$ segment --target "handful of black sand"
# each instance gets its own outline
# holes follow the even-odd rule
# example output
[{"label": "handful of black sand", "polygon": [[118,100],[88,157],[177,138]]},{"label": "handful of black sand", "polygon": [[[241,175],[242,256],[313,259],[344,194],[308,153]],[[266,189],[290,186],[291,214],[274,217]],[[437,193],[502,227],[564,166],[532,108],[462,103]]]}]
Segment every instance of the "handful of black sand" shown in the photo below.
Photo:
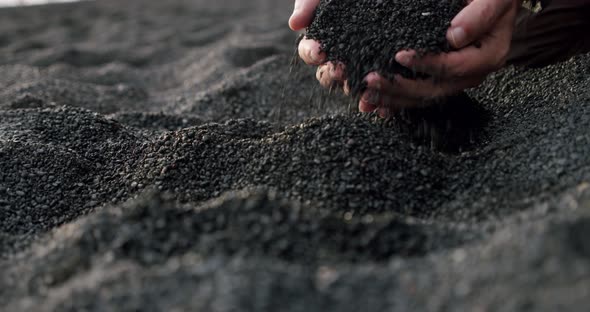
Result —
[{"label": "handful of black sand", "polygon": [[392,78],[394,74],[401,74],[406,77],[415,77],[414,73],[396,62],[394,56],[399,50],[412,49],[422,53],[435,53],[446,52],[450,50],[446,37],[446,33],[452,19],[464,6],[463,0],[322,0],[315,13],[315,18],[307,30],[306,37],[320,42],[322,51],[326,52],[328,60],[341,62],[346,65],[346,73],[352,94],[359,95],[363,90],[363,79],[368,73],[376,71],[386,78]]},{"label": "handful of black sand", "polygon": [[[396,73],[408,78],[422,79],[426,76],[404,67],[395,61],[395,55],[398,51],[412,49],[421,54],[447,52],[451,50],[445,35],[451,21],[465,6],[464,0],[322,0],[316,10],[314,20],[307,30],[306,37],[320,42],[322,51],[326,53],[328,61],[340,62],[344,64],[349,87],[352,95],[358,97],[365,89],[364,77],[371,72],[377,72],[384,78],[392,80]],[[475,142],[488,120],[487,112],[464,92],[444,98],[428,100],[428,105],[396,111],[393,115],[397,126],[415,140],[437,148],[451,151],[460,150]]]}]

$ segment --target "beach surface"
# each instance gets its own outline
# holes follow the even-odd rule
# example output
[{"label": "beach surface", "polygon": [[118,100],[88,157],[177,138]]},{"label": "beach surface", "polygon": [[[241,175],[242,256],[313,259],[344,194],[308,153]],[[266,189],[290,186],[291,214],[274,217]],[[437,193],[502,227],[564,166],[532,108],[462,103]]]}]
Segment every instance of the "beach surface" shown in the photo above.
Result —
[{"label": "beach surface", "polygon": [[509,67],[491,76],[482,86],[467,92],[475,105],[440,105],[385,121],[375,115],[356,113],[356,103],[344,96],[319,90],[314,69],[298,64],[295,51],[297,36],[286,27],[293,2],[270,0],[104,1],[0,9],[0,306],[3,311],[419,311],[580,311],[590,304],[590,55],[581,55],[547,68],[528,70]]}]

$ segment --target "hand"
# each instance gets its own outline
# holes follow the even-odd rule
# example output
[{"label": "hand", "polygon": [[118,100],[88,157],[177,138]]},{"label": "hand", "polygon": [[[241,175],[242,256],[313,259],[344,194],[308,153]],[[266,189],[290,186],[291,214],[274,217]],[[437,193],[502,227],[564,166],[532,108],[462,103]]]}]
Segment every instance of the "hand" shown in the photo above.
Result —
[{"label": "hand", "polygon": [[390,105],[395,105],[396,98],[430,99],[451,95],[470,87],[474,87],[480,84],[488,74],[502,68],[505,64],[509,52],[519,0],[472,0],[452,21],[447,34],[447,39],[453,48],[458,49],[452,52],[418,57],[415,51],[401,51],[396,54],[395,58],[398,63],[419,72],[429,75],[433,78],[412,80],[396,75],[392,83],[380,77],[368,77],[368,87],[379,91],[393,101]]},{"label": "hand", "polygon": [[486,77],[490,73],[503,67],[507,59],[519,2],[518,0],[472,0],[452,21],[447,34],[447,40],[456,51],[434,55],[418,56],[415,51],[401,51],[396,54],[395,58],[397,62],[404,66],[429,75],[431,79],[407,79],[395,74],[393,81],[387,80],[375,73],[371,73],[365,78],[368,87],[362,97],[360,106],[369,109],[379,109],[381,115],[387,115],[391,112],[406,107],[415,106],[430,102],[434,99],[455,94],[465,89],[479,85]]},{"label": "hand", "polygon": [[[326,88],[333,88],[337,86],[342,86],[345,94],[349,94],[349,89],[346,81],[344,64],[340,63],[336,63],[326,62],[326,55],[321,51],[319,42],[305,38],[299,43],[298,50],[300,58],[309,65],[314,65],[318,66],[316,77],[322,86]],[[290,28],[294,30],[300,30],[308,26],[312,21],[314,11],[320,0],[296,0],[294,11],[289,21]],[[389,107],[380,104],[380,102],[389,102],[387,94],[380,95],[376,90],[372,89],[362,95],[359,101],[359,110],[362,112],[371,112],[376,111],[383,117],[388,116],[390,111]],[[378,75],[374,73],[366,77],[373,87],[380,84]],[[396,102],[398,106],[402,103],[408,106],[415,106],[416,100],[402,100],[398,98]]]},{"label": "hand", "polygon": [[[340,63],[336,63],[326,62],[326,54],[320,50],[320,42],[304,38],[299,44],[298,51],[300,58],[309,65],[314,65],[319,66],[315,76],[323,87],[332,88],[336,86],[340,86],[344,87],[344,93],[349,94],[345,78],[344,64]],[[321,0],[295,0],[295,6],[294,11],[289,21],[290,28],[297,31],[306,27],[312,22],[314,11]]]},{"label": "hand", "polygon": [[[295,0],[295,4],[293,13],[289,21],[290,28],[295,31],[303,29],[311,24],[313,17],[314,11],[321,0]],[[326,58],[326,54],[320,51],[320,45],[318,42],[304,38],[299,44],[298,51],[301,58],[309,65],[320,65],[324,63]]]},{"label": "hand", "polygon": [[[472,0],[452,21],[447,34],[447,40],[457,51],[421,57],[414,51],[399,51],[395,57],[396,61],[404,66],[429,75],[431,79],[419,80],[407,79],[397,75],[390,81],[375,73],[371,73],[365,78],[368,87],[359,100],[359,110],[365,112],[378,111],[380,115],[385,117],[393,111],[406,107],[415,107],[432,99],[454,94],[464,89],[476,86],[482,82],[488,74],[504,66],[510,46],[519,0]],[[316,77],[324,87],[344,86],[344,93],[348,93],[343,64],[325,63],[326,55],[320,51],[320,44],[312,40],[304,39],[299,44],[299,55],[309,65],[319,65]],[[291,29],[298,30],[310,25],[313,16],[313,12],[320,0],[296,0],[294,13],[289,22]]]}]

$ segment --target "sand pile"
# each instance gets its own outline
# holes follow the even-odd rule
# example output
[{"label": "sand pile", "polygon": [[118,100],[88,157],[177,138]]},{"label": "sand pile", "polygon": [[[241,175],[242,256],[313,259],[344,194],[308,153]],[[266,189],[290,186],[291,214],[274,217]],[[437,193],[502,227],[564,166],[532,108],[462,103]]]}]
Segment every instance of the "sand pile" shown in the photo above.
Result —
[{"label": "sand pile", "polygon": [[490,77],[482,87],[468,92],[483,108],[467,115],[485,120],[466,146],[452,153],[436,148],[432,141],[447,143],[466,140],[458,132],[440,135],[430,116],[384,121],[374,116],[350,113],[348,99],[320,93],[310,68],[291,66],[296,36],[285,27],[291,4],[268,0],[178,1],[107,1],[0,10],[0,210],[0,304],[8,311],[103,310],[306,311],[413,310],[576,310],[588,304],[589,283],[590,173],[590,55],[583,55],[547,68],[534,70],[507,69]]}]

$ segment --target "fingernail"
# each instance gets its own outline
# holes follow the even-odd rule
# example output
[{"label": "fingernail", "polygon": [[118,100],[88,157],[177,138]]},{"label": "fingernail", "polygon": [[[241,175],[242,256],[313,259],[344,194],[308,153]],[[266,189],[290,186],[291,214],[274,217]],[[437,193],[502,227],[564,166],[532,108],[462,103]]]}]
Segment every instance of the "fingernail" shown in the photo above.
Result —
[{"label": "fingernail", "polygon": [[308,53],[309,58],[313,61],[311,62],[318,63],[319,61],[319,55],[318,55],[315,53],[314,53],[313,49],[310,49]]},{"label": "fingernail", "polygon": [[460,48],[465,44],[464,42],[466,39],[466,34],[463,28],[461,27],[455,27],[450,30],[450,35],[452,43],[455,48]]}]

